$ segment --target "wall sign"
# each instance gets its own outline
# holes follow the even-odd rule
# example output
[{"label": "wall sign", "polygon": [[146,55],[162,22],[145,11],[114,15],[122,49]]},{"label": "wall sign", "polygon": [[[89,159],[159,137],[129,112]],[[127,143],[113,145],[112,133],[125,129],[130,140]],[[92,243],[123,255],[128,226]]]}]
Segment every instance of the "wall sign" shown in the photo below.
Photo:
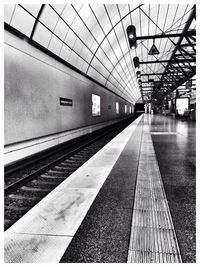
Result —
[{"label": "wall sign", "polygon": [[73,102],[72,103],[72,99],[71,99],[60,97],[60,105],[67,106],[72,106]]},{"label": "wall sign", "polygon": [[101,114],[101,97],[97,95],[93,94],[92,95],[92,114],[93,118],[95,116],[100,116]]},{"label": "wall sign", "polygon": [[119,102],[116,102],[116,114],[119,114]]},{"label": "wall sign", "polygon": [[188,109],[189,107],[189,98],[176,98],[176,111],[178,114],[179,115],[184,115],[184,111]]}]

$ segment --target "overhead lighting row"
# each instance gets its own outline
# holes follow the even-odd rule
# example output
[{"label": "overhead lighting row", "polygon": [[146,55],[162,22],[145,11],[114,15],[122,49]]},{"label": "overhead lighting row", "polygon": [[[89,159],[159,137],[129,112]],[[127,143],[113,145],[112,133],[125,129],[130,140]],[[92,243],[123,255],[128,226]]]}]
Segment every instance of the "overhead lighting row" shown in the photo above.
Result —
[{"label": "overhead lighting row", "polygon": [[[135,26],[131,25],[129,25],[126,30],[127,32],[128,40],[130,48],[131,49],[137,48],[137,41],[136,30]],[[137,77],[140,90],[142,89],[141,73],[139,69],[140,63],[139,64],[139,59],[137,56],[133,58],[133,62],[136,70],[136,73]]]}]

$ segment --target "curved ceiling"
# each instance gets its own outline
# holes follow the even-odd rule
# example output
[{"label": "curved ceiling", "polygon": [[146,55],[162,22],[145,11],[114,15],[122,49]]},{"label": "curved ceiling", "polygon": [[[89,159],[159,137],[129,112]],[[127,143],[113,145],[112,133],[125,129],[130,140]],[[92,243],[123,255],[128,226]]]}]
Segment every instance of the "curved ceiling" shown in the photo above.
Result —
[{"label": "curved ceiling", "polygon": [[[193,9],[193,5],[167,4],[149,5],[107,4],[103,5],[95,4],[73,4],[69,5],[55,4],[35,5],[31,4],[14,5],[5,5],[5,22],[55,54],[105,86],[130,102],[134,103],[141,98],[141,89],[138,84],[135,68],[133,62],[133,57],[137,55],[142,63],[139,68],[143,76],[143,82],[147,82],[149,74],[160,73],[154,76],[154,81],[160,81],[166,69],[168,62],[163,62],[169,60],[172,56],[180,37],[178,34],[182,33]],[[136,49],[130,49],[126,32],[126,28],[130,25],[135,25],[137,37],[147,37],[138,39]],[[154,42],[159,51],[159,55],[148,55]],[[160,36],[174,34],[174,37],[164,38],[146,38],[149,36]],[[190,30],[195,29],[195,25],[191,23]],[[144,86],[142,94],[145,94]],[[154,61],[159,61],[156,65]],[[153,63],[144,63],[148,61]]]}]

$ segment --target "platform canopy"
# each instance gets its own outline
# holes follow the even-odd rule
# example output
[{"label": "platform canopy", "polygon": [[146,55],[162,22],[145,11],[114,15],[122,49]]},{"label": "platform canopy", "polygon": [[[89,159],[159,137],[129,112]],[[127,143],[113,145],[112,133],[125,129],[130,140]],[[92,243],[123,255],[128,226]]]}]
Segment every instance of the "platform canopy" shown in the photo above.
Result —
[{"label": "platform canopy", "polygon": [[[73,66],[86,75],[92,78],[103,85],[130,102],[134,103],[140,99],[150,98],[152,97],[157,98],[172,91],[194,75],[196,71],[195,67],[196,53],[195,47],[196,43],[195,33],[195,6],[187,4],[163,4],[153,5],[143,4],[139,5],[119,4],[79,4],[21,4],[5,5],[5,27],[18,30],[28,38],[30,43],[36,43],[46,50],[52,53]],[[136,30],[137,44],[136,48],[130,49],[126,30],[129,25],[134,25]],[[139,69],[135,68],[133,60],[136,55],[139,59],[140,65]],[[141,74],[141,80],[139,84],[136,72],[139,70]]]}]

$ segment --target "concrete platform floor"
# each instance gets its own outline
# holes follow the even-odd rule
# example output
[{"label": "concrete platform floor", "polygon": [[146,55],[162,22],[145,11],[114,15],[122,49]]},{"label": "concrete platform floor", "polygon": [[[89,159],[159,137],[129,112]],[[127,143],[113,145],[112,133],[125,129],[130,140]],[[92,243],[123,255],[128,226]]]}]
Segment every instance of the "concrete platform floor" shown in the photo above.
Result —
[{"label": "concrete platform floor", "polygon": [[[195,222],[195,206],[196,170],[195,123],[174,120],[173,118],[155,115],[144,115],[145,120],[137,120],[137,127],[132,125],[123,133],[126,134],[126,142],[124,141],[125,135],[121,134],[120,138],[112,141],[102,150],[105,154],[97,153],[84,167],[79,169],[61,185],[61,192],[59,187],[39,205],[6,232],[5,247],[7,262],[42,262],[91,263],[118,263],[127,262],[129,250],[133,211],[139,164],[144,130],[148,127],[148,137],[145,145],[147,150],[151,150],[149,156],[153,155],[153,163],[155,158],[158,165],[165,191],[177,237],[183,262],[195,262],[196,245],[195,240],[196,227]],[[58,205],[59,209],[55,213],[63,215],[59,219],[59,227],[57,216],[53,227],[54,212],[50,203],[56,195],[57,203],[59,191],[62,193],[62,203]],[[78,225],[76,217],[74,223],[68,225],[68,216],[73,213],[73,206],[76,205],[76,211],[80,203],[80,217]],[[141,166],[145,171],[149,170],[149,175],[145,174],[145,178],[154,177],[154,173],[150,168],[152,158]],[[80,188],[76,192],[78,199],[74,202],[69,193],[71,189],[76,190]],[[34,225],[39,219],[39,226],[31,226],[31,214],[36,214]],[[33,245],[28,249],[29,259],[25,254],[26,247],[31,238]],[[69,205],[65,199],[65,190],[67,198],[74,204],[68,209]],[[117,158],[113,159],[113,156],[117,151]],[[87,205],[82,205],[87,197]],[[11,254],[17,250],[18,255]],[[108,170],[109,161],[112,167]],[[167,226],[163,224],[163,232]],[[91,176],[91,169],[93,167],[93,175]],[[48,219],[48,209],[51,215]],[[80,192],[84,200],[80,199]],[[173,225],[166,228],[173,229]],[[118,152],[119,145],[122,151]],[[48,203],[47,209],[44,204]],[[43,215],[45,210],[45,221]],[[57,245],[59,251],[55,250]],[[102,171],[105,167],[106,172]],[[83,212],[81,207],[85,208]]]},{"label": "concrete platform floor", "polygon": [[[131,211],[134,199],[131,193],[131,189],[135,190],[138,162],[141,140],[141,126],[139,126],[134,136],[130,139],[112,171],[109,175],[99,194],[95,200],[84,221],[61,260],[61,262],[127,262],[127,253],[131,222]],[[176,120],[174,118],[156,115],[147,115],[147,122],[150,127],[151,135],[166,195],[179,244],[180,249],[183,262],[196,262],[196,207],[195,203],[196,197],[196,146],[195,142],[196,138],[196,124],[192,122]]]},{"label": "concrete platform floor", "polygon": [[[195,262],[196,258],[196,124],[195,122],[176,120],[170,117],[160,116],[153,116],[151,119],[151,126],[152,138],[163,182],[169,205],[181,252],[183,262]],[[173,132],[176,134],[169,134]]]}]

